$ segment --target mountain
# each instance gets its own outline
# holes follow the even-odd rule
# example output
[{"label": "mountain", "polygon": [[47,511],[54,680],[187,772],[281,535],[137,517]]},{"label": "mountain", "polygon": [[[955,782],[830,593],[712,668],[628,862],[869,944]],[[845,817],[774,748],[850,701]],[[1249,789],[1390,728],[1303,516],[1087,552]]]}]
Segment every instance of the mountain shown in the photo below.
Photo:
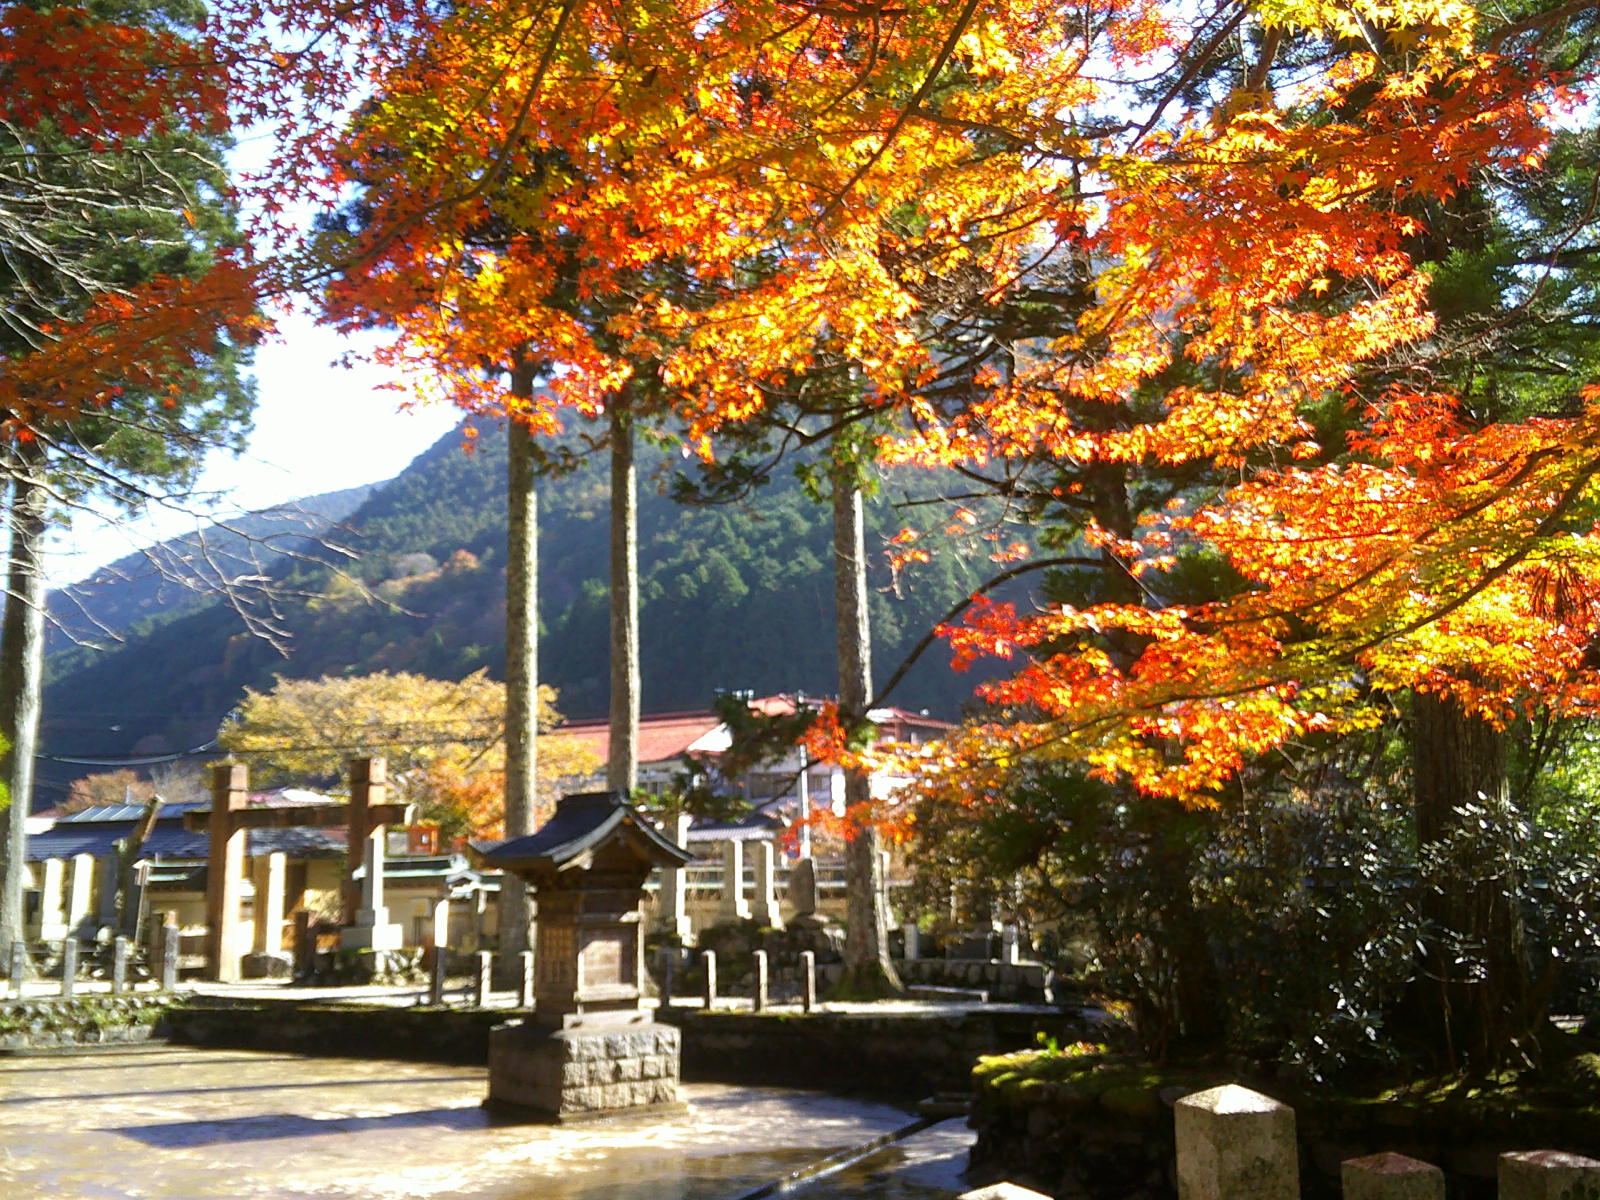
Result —
[{"label": "mountain", "polygon": [[111,641],[145,618],[171,616],[215,603],[219,592],[239,580],[259,576],[273,569],[288,555],[304,552],[310,540],[321,538],[356,511],[374,490],[374,485],[364,485],[309,497],[249,513],[162,541],[121,558],[68,587],[49,593],[46,651],[49,655],[78,643]]},{"label": "mountain", "polygon": [[[504,658],[504,431],[485,427],[474,441],[448,434],[388,484],[379,485],[347,519],[339,537],[350,556],[313,545],[271,569],[284,650],[250,635],[232,605],[216,600],[147,617],[110,648],[68,647],[48,659],[41,782],[49,790],[95,767],[77,760],[170,754],[204,746],[247,687],[270,689],[275,677],[406,670],[453,679],[485,667],[498,676]],[[719,689],[831,693],[834,689],[829,510],[792,477],[776,479],[740,505],[685,507],[664,494],[678,460],[641,446],[640,549],[643,704],[647,713],[706,707]],[[568,717],[604,716],[607,704],[607,480],[603,455],[540,483],[540,671]],[[950,555],[905,568],[895,580],[878,554],[871,599],[877,677],[886,678],[904,654],[993,565]],[[972,689],[973,678],[953,675],[936,647],[887,701],[953,716]],[[909,520],[896,504],[932,496],[943,479],[911,470],[889,474],[868,509],[868,548],[880,547]]]}]

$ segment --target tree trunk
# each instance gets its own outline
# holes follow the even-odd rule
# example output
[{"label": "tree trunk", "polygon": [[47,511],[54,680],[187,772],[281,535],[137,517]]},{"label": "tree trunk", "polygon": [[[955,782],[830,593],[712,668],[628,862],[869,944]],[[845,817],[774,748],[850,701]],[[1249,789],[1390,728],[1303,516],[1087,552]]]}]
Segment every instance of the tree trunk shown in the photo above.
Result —
[{"label": "tree trunk", "polygon": [[[533,436],[528,426],[513,413],[509,418],[508,441],[506,615],[506,702],[505,835],[509,840],[534,832],[537,773],[537,578],[537,493],[535,485]],[[499,959],[497,963],[497,984],[505,988],[521,977],[519,954],[530,948],[530,906],[524,882],[508,873],[502,879],[499,903]],[[534,375],[533,365],[519,362],[511,374],[512,396],[525,400],[532,398]]]},{"label": "tree trunk", "polygon": [[[889,958],[886,897],[881,834],[870,818],[870,782],[867,774],[853,769],[845,774],[845,797],[848,811],[860,821],[846,849],[847,926],[842,976],[831,993],[837,998],[868,999],[903,993],[903,986]],[[871,689],[871,649],[867,599],[863,498],[851,464],[840,464],[833,470],[833,512],[837,657],[841,718],[848,727],[866,721]]]},{"label": "tree trunk", "polygon": [[607,787],[631,794],[638,785],[638,736],[640,717],[640,682],[637,563],[638,556],[637,495],[634,430],[630,403],[621,395],[610,407],[611,497],[610,520],[610,682]]},{"label": "tree trunk", "polygon": [[31,811],[36,746],[41,707],[45,590],[39,559],[45,525],[46,494],[34,478],[39,456],[24,450],[13,454],[10,561],[3,619],[0,625],[0,770],[9,802],[5,827],[3,864],[0,868],[0,964],[9,963],[12,943],[25,939],[24,916],[26,819]]},{"label": "tree trunk", "polygon": [[[1422,912],[1429,928],[1418,1007],[1424,1036],[1428,1036],[1445,1065],[1490,1070],[1534,1053],[1539,1018],[1525,950],[1523,921],[1518,910],[1515,834],[1516,822],[1510,798],[1503,733],[1448,699],[1419,693],[1414,696],[1412,743],[1415,818],[1419,847],[1443,852],[1443,862],[1423,880]],[[1464,817],[1468,807],[1476,810],[1470,821]]]}]

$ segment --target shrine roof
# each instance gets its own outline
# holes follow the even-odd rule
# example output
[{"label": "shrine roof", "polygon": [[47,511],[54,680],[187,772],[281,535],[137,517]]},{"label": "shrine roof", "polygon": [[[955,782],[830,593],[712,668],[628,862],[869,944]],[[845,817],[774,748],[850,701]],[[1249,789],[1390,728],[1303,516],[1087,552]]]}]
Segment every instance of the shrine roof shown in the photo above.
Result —
[{"label": "shrine roof", "polygon": [[641,838],[646,856],[657,865],[683,865],[693,856],[662,834],[617,792],[591,792],[562,797],[552,818],[534,834],[496,844],[481,844],[476,847],[486,866],[515,867],[549,866],[558,869],[596,847],[620,830],[631,829]]}]

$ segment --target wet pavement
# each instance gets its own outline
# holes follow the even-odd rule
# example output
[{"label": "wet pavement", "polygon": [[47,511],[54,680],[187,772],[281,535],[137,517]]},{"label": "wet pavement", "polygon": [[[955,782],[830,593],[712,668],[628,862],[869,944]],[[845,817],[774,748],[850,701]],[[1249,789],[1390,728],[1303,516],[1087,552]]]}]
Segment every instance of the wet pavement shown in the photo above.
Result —
[{"label": "wet pavement", "polygon": [[[815,1159],[904,1126],[911,1117],[885,1105],[782,1089],[687,1085],[690,1112],[676,1116],[619,1118],[563,1127],[495,1123],[479,1105],[485,1091],[484,1069],[382,1061],[310,1058],[270,1053],[157,1046],[82,1054],[0,1058],[0,1195],[7,1200],[471,1200],[731,1200]],[[931,1200],[957,1195],[971,1134],[955,1119],[895,1144],[847,1171],[792,1193],[803,1200],[837,1196],[878,1200]]]}]

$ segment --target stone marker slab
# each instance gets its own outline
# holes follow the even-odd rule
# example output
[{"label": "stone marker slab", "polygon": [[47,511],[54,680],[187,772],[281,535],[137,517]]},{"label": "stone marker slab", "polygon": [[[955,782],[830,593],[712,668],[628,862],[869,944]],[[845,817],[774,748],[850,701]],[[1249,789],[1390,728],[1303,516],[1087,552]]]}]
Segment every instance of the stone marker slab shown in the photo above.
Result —
[{"label": "stone marker slab", "polygon": [[1600,1161],[1555,1150],[1535,1150],[1502,1154],[1498,1161],[1499,1200],[1600,1200]]},{"label": "stone marker slab", "polygon": [[1443,1171],[1439,1167],[1396,1153],[1382,1153],[1344,1161],[1341,1170],[1343,1200],[1445,1200],[1445,1184]]},{"label": "stone marker slab", "polygon": [[1293,1109],[1239,1085],[1229,1084],[1184,1097],[1175,1106],[1176,1138],[1179,1200],[1299,1200],[1298,1155]]}]

